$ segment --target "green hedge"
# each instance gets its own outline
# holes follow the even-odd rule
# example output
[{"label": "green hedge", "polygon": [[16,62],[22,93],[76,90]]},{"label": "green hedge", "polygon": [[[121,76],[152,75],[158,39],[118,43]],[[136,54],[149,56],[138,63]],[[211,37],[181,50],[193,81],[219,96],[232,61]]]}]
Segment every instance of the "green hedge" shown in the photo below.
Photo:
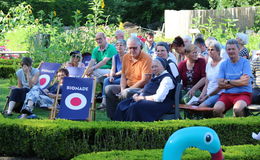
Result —
[{"label": "green hedge", "polygon": [[[11,77],[14,76],[16,71],[20,66],[21,59],[14,59],[6,60],[0,59],[0,79],[6,79]],[[33,63],[33,67],[38,67],[40,63]]]},{"label": "green hedge", "polygon": [[250,137],[253,132],[258,132],[260,127],[260,117],[234,118],[224,118],[200,120],[183,120],[163,121],[150,123],[132,122],[111,122],[107,121],[97,122],[80,122],[64,120],[31,120],[9,119],[0,116],[0,155],[23,156],[34,156],[49,159],[68,159],[84,153],[113,150],[154,149],[162,149],[169,136],[178,129],[191,126],[207,126],[213,128],[219,135],[222,145],[228,145],[258,144],[260,143]]},{"label": "green hedge", "polygon": [[[80,155],[72,159],[73,160],[126,160],[157,160],[162,159],[162,156],[163,150],[157,150],[153,149],[155,150],[144,150],[122,151],[118,151],[102,152],[92,153]],[[242,145],[238,146],[224,146],[223,149],[225,150],[224,154],[225,160],[255,160],[259,159],[260,155],[260,145]],[[190,148],[186,150],[185,151],[182,157],[183,160],[209,160],[211,156],[210,156],[209,152],[200,150],[196,148]]]},{"label": "green hedge", "polygon": [[19,59],[0,59],[0,65],[13,65],[14,64],[19,65],[21,60]]},{"label": "green hedge", "polygon": [[0,79],[6,79],[12,77],[14,75],[16,70],[16,66],[12,65],[0,65]]}]

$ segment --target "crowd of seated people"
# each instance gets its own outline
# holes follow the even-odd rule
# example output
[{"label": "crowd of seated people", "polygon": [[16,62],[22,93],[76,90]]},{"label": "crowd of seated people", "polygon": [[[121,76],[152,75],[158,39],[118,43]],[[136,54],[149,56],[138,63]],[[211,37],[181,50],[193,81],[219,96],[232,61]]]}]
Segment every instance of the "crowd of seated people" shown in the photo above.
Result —
[{"label": "crowd of seated people", "polygon": [[[124,121],[153,121],[158,120],[161,116],[173,108],[175,87],[177,83],[183,83],[182,93],[183,103],[187,103],[186,97],[190,97],[197,96],[199,103],[199,107],[209,107],[213,108],[215,117],[223,117],[226,111],[233,108],[234,116],[244,116],[244,108],[252,103],[256,103],[260,104],[259,99],[260,95],[259,86],[260,69],[259,65],[260,61],[259,57],[253,60],[250,67],[249,52],[245,47],[248,42],[248,38],[246,34],[238,33],[236,39],[228,40],[225,46],[221,45],[215,37],[208,37],[205,41],[202,36],[196,37],[192,43],[192,37],[187,35],[182,38],[179,36],[175,37],[172,43],[154,41],[154,33],[146,33],[147,40],[145,44],[136,36],[131,36],[126,40],[124,40],[124,32],[120,30],[115,32],[115,42],[110,44],[106,39],[106,35],[102,32],[97,33],[95,37],[98,46],[94,48],[91,54],[91,59],[86,67],[82,61],[82,54],[78,51],[74,51],[70,53],[71,59],[63,65],[66,67],[85,67],[85,77],[97,77],[97,82],[103,84],[102,89],[102,102],[100,107],[107,111],[107,115],[111,120]],[[18,88],[12,90],[8,109],[6,114],[11,115],[15,105],[17,102],[21,103],[18,109],[22,114],[21,118],[31,115],[36,102],[40,101],[42,106],[51,106],[53,103],[54,94],[58,90],[46,91],[40,92],[38,85],[39,71],[31,66],[33,61],[29,58],[22,59],[22,68],[17,71],[18,83]],[[58,82],[51,86],[57,89],[57,85],[62,83],[62,79],[69,74],[64,70],[57,71]]]}]

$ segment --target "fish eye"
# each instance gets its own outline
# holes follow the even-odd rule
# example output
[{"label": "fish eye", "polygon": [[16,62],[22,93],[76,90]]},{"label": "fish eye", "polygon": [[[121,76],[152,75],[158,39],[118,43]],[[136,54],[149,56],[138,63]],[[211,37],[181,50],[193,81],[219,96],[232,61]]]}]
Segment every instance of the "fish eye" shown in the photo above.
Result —
[{"label": "fish eye", "polygon": [[204,136],[204,140],[206,144],[210,144],[213,140],[213,135],[211,133],[207,132]]}]

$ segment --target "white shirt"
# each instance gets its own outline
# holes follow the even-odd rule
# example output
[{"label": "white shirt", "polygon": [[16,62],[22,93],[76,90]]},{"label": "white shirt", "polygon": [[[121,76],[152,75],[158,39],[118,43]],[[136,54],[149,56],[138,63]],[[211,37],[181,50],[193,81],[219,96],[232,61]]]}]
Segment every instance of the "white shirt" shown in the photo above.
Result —
[{"label": "white shirt", "polygon": [[[175,65],[176,63],[175,62],[174,63],[168,63],[170,67],[171,71],[174,77],[176,78],[179,75],[179,72],[177,67],[177,65]],[[169,56],[167,60],[171,59],[172,60]],[[175,64],[174,63],[175,63]]]},{"label": "white shirt", "polygon": [[174,64],[177,64],[177,60],[175,56],[172,52],[169,52],[168,58],[172,60],[174,62],[176,63]]},{"label": "white shirt", "polygon": [[[173,88],[175,87],[171,78],[167,76],[168,77],[164,77],[160,83],[160,84],[156,92],[157,93],[153,95],[155,103],[156,102],[163,102],[166,97],[171,89],[175,89]],[[165,71],[160,74],[161,75],[162,75],[169,72]]]},{"label": "white shirt", "polygon": [[[206,66],[206,77],[208,80],[209,81],[207,89],[207,95],[208,95],[215,90],[218,86],[218,80],[217,78],[218,76],[221,63],[225,60],[223,58],[216,66],[212,67],[211,62],[213,61],[209,61]],[[221,92],[220,90],[219,95]]]}]

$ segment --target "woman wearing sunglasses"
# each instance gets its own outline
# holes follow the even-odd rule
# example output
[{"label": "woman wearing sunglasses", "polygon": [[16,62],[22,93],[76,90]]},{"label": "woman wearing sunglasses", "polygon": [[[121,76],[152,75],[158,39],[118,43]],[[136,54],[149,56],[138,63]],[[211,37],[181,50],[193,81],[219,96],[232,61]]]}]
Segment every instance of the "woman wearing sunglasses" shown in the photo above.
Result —
[{"label": "woman wearing sunglasses", "polygon": [[68,67],[85,67],[84,63],[82,63],[82,56],[80,52],[81,51],[74,51],[70,53],[70,61],[66,62],[65,64],[65,68]]}]

